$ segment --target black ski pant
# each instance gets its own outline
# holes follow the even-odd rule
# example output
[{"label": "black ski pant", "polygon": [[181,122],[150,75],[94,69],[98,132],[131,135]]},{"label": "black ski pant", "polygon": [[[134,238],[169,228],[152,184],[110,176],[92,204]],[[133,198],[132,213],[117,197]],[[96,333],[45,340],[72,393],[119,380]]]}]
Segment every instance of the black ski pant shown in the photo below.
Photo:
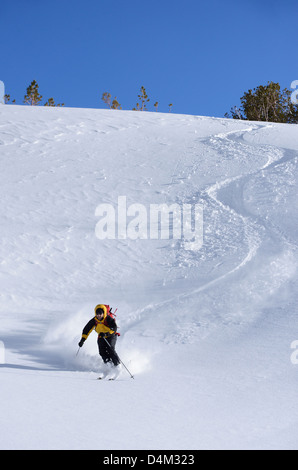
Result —
[{"label": "black ski pant", "polygon": [[117,336],[116,335],[112,335],[105,338],[98,336],[98,342],[97,340],[99,351],[99,353],[102,358],[104,363],[112,362],[116,366],[120,364],[119,358],[115,350],[115,348],[117,340]]}]

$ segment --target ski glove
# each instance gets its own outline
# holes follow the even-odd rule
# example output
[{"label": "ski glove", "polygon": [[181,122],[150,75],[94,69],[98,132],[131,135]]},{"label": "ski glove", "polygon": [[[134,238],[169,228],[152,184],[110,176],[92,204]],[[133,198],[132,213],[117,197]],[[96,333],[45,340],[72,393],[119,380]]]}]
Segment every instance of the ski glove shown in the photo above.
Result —
[{"label": "ski glove", "polygon": [[105,333],[101,332],[100,334],[99,332],[99,337],[102,338],[107,338],[112,335],[108,333]]},{"label": "ski glove", "polygon": [[78,344],[80,348],[81,347],[82,347],[85,341],[85,340],[83,337]]}]

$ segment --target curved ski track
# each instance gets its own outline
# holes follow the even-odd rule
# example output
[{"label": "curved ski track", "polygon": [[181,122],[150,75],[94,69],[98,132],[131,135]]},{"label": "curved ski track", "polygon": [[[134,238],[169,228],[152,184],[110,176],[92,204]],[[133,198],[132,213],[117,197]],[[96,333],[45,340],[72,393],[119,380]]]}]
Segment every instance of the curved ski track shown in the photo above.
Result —
[{"label": "curved ski track", "polygon": [[[270,221],[254,214],[247,209],[243,194],[245,186],[260,176],[266,178],[266,173],[279,165],[298,158],[296,151],[265,145],[257,145],[243,141],[245,134],[263,128],[264,124],[260,125],[256,124],[244,130],[218,134],[201,140],[207,146],[223,155],[231,155],[231,158],[246,159],[253,155],[257,155],[261,162],[266,156],[266,162],[253,171],[249,167],[247,173],[236,174],[232,177],[224,178],[209,185],[197,194],[189,196],[187,200],[199,199],[204,205],[204,210],[210,206],[215,207],[220,214],[226,213],[230,219],[234,221],[235,228],[242,227],[244,236],[243,241],[246,252],[240,261],[230,269],[216,276],[188,292],[179,293],[161,302],[148,305],[144,308],[131,314],[128,321],[130,327],[141,324],[150,311],[160,312],[167,308],[172,310],[174,323],[180,314],[181,305],[184,305],[184,312],[188,311],[187,304],[193,312],[189,317],[189,325],[191,329],[191,336],[195,337],[195,333],[204,336],[211,329],[233,324],[237,325],[252,321],[259,314],[262,307],[261,298],[271,295],[280,288],[282,284],[291,278],[296,269],[292,254],[296,250],[297,246],[293,240]],[[224,310],[230,303],[225,299],[221,299],[216,302],[217,313],[209,311],[203,312],[204,295],[216,297],[216,285],[226,282],[231,289],[230,296],[234,296],[234,301],[239,298],[239,311],[231,313]],[[190,333],[181,332],[181,325],[174,338],[162,334],[162,340],[168,342],[183,342],[190,339]],[[272,282],[270,286],[264,284],[265,280],[264,272],[268,268],[272,269]],[[261,247],[265,251],[268,244],[272,244],[275,257],[263,255]],[[165,322],[163,314],[158,314],[158,319],[161,323]],[[242,303],[250,302],[250,308],[244,307],[244,315]],[[222,263],[215,264],[213,270],[217,270]],[[176,171],[181,165],[181,159],[176,165]],[[199,257],[200,253],[193,255]]]}]

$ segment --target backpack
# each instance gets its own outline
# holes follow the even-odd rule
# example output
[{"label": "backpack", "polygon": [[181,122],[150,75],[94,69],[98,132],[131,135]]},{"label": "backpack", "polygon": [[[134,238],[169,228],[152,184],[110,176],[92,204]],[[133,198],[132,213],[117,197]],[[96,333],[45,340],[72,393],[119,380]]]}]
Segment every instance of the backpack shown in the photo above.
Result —
[{"label": "backpack", "polygon": [[103,304],[106,308],[107,312],[107,316],[108,314],[111,318],[115,319],[116,317],[115,313],[116,313],[117,309],[117,307],[115,311],[116,312],[112,312],[112,307],[111,307],[108,305]]},{"label": "backpack", "polygon": [[[103,304],[106,308],[107,312],[107,316],[109,316],[113,319],[117,318],[116,317],[116,314],[115,314],[117,310],[117,307],[116,309],[113,313],[112,310],[112,308],[108,305]],[[120,336],[120,333],[119,332],[115,332],[116,336]],[[104,323],[107,327],[106,321],[107,317],[106,316]]]}]

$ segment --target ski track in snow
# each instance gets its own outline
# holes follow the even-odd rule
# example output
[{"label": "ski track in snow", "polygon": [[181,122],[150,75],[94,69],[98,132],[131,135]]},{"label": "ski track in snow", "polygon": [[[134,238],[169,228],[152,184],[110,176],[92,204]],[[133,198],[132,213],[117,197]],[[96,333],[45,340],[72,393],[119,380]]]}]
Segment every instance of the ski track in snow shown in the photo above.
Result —
[{"label": "ski track in snow", "polygon": [[[228,218],[235,220],[233,229],[236,233],[239,226],[243,234],[243,244],[246,248],[242,259],[231,269],[186,293],[180,293],[161,302],[145,307],[133,317],[131,323],[140,322],[142,327],[142,321],[149,313],[185,303],[190,300],[195,303],[197,297],[200,306],[200,294],[206,291],[216,289],[218,284],[230,282],[229,279],[239,271],[244,270],[249,263],[253,263],[258,267],[254,269],[254,280],[249,290],[253,291],[255,283],[256,294],[258,294],[258,283],[262,285],[264,297],[271,295],[280,289],[281,285],[293,276],[296,270],[296,264],[294,260],[294,253],[298,245],[269,220],[265,221],[247,210],[243,197],[243,188],[259,177],[266,179],[266,171],[270,171],[280,165],[297,159],[297,152],[266,145],[259,146],[243,142],[243,137],[248,132],[256,131],[265,126],[256,124],[243,130],[230,131],[202,139],[205,145],[209,147],[211,151],[216,151],[227,158],[247,159],[252,155],[259,157],[261,162],[264,157],[268,161],[252,172],[242,173],[226,179],[220,180],[201,191],[199,196],[204,205],[205,211],[207,206],[217,207],[219,212],[228,214]],[[270,265],[276,265],[273,274],[274,279],[270,278],[270,285],[263,286],[262,279],[265,275],[261,260],[262,256],[261,249],[271,239],[277,252],[274,258],[270,258]],[[252,303],[251,314],[252,318],[243,318],[242,312],[235,312],[235,317],[229,319],[225,311],[216,318],[213,325],[217,328],[223,324],[238,323],[254,321],[258,306]],[[184,178],[184,169],[180,159],[177,163],[171,185]],[[174,335],[171,332],[170,337],[174,336],[175,341],[189,341],[193,334],[193,327],[186,337],[184,333],[180,334],[176,331]],[[186,199],[179,202],[197,200],[199,194],[188,194]],[[205,334],[209,327],[201,328],[204,321],[197,321],[198,329]],[[164,335],[163,340],[172,342]],[[287,272],[283,272],[286,266],[289,268]],[[212,312],[207,312],[208,316],[212,317]],[[192,317],[190,324],[195,325]],[[271,123],[265,127],[272,128]],[[181,165],[180,174],[177,170]],[[248,285],[244,286],[246,293]],[[285,247],[287,253],[283,254]],[[199,313],[194,316],[200,317]],[[230,236],[234,235],[233,230]]]}]

